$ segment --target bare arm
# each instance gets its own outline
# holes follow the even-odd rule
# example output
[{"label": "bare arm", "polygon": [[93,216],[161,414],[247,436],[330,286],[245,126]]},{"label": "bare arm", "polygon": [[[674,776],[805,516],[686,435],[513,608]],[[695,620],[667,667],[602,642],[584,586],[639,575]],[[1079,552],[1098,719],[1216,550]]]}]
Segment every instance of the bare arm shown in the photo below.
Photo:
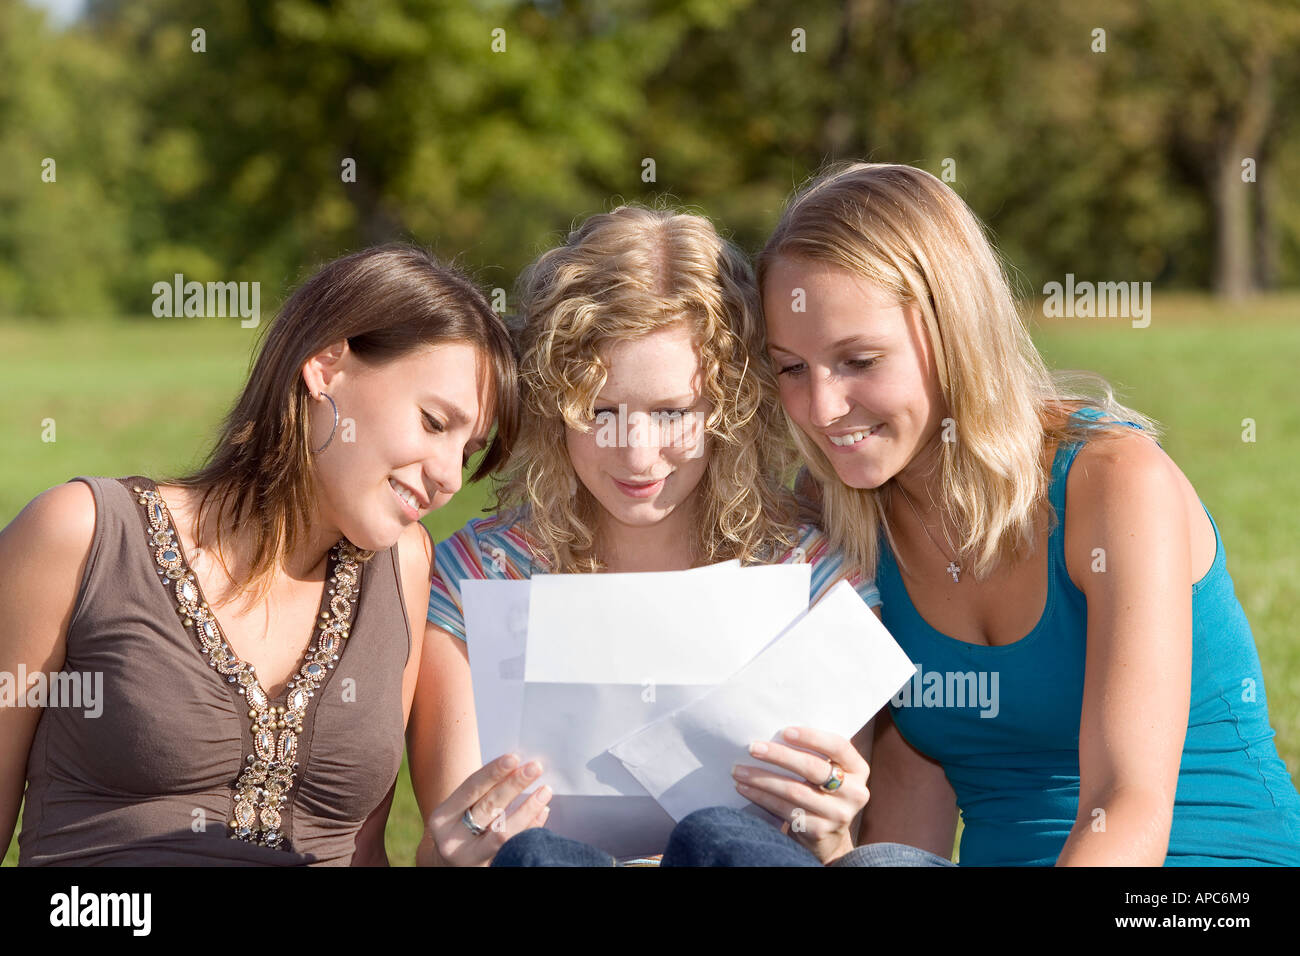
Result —
[{"label": "bare arm", "polygon": [[408,755],[412,784],[425,828],[417,853],[417,863],[425,866],[435,864],[433,839],[429,824],[432,814],[470,774],[480,767],[480,759],[467,648],[465,642],[426,621],[424,645],[411,721],[407,727]]},{"label": "bare arm", "polygon": [[[66,636],[94,536],[95,510],[93,492],[85,483],[74,481],[48,490],[33,500],[0,534],[0,670],[15,675],[21,665],[29,673],[52,673],[61,669],[66,658]],[[0,706],[0,837],[7,848],[12,838],[25,788],[27,763],[32,740],[42,712],[41,708]]]},{"label": "bare arm", "polygon": [[[417,865],[488,865],[506,840],[525,829],[543,825],[549,812],[550,788],[543,784],[507,815],[507,808],[529,786],[537,781],[544,768],[536,761],[521,762],[516,754],[502,755],[479,768],[479,748],[466,643],[428,623],[412,715],[408,730],[408,756],[413,787],[426,828],[417,853]],[[474,836],[462,820],[467,811],[482,831]]]},{"label": "bare arm", "polygon": [[[955,795],[941,766],[923,755],[904,740],[893,721],[889,709],[885,706],[853,741],[871,766],[869,803],[860,818],[857,830],[858,845],[877,842],[896,842],[928,850],[946,859],[951,859],[958,816]],[[872,609],[879,619],[882,615],[878,605]]]},{"label": "bare arm", "polygon": [[[1076,499],[1080,551],[1091,558],[1102,548],[1106,571],[1090,570],[1082,584],[1087,600],[1087,654],[1079,739],[1080,792],[1078,817],[1058,859],[1058,865],[1162,865],[1167,852],[1177,780],[1190,705],[1192,622],[1190,535],[1183,502],[1181,474],[1160,448],[1136,435],[1128,441],[1100,443],[1088,452],[1087,479]],[[1084,567],[1100,567],[1091,559]]]},{"label": "bare arm", "polygon": [[927,850],[946,859],[952,857],[958,814],[955,795],[941,766],[923,755],[904,740],[886,707],[874,718],[875,730],[872,751],[870,786],[871,796],[859,828],[859,845],[881,842],[896,842]]}]

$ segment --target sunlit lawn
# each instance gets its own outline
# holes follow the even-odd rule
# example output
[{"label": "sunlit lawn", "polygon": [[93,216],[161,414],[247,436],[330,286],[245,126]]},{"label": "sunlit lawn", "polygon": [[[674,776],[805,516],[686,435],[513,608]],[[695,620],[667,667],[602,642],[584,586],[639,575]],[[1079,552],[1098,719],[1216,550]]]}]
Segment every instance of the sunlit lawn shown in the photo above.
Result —
[{"label": "sunlit lawn", "polygon": [[[1259,645],[1278,748],[1294,776],[1300,759],[1300,644],[1292,636],[1300,604],[1300,511],[1293,502],[1300,451],[1300,403],[1296,399],[1295,357],[1300,355],[1300,297],[1272,297],[1228,307],[1201,298],[1156,295],[1150,328],[1132,329],[1128,320],[1038,320],[1034,336],[1053,367],[1092,369],[1110,378],[1125,403],[1150,415],[1166,427],[1165,449],[1183,469],[1218,524],[1226,546],[1229,569]],[[8,360],[0,383],[0,449],[0,524],[6,523],[38,492],[77,475],[171,474],[197,463],[246,374],[254,334],[231,319],[0,324],[0,351]],[[387,833],[388,852],[393,864],[409,865],[422,828],[404,764]],[[445,537],[485,505],[487,489],[474,485],[425,521],[436,538]],[[1255,421],[1256,442],[1242,442],[1242,420]],[[17,860],[16,838],[5,857],[6,865]]]}]

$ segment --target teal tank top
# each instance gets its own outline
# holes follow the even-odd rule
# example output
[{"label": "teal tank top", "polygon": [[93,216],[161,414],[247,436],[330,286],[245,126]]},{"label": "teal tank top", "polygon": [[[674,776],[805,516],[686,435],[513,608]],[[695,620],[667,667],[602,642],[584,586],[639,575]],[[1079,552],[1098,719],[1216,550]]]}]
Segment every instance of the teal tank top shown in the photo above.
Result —
[{"label": "teal tank top", "polygon": [[[1087,612],[1085,596],[1068,577],[1063,548],[1066,480],[1081,443],[1061,446],[1053,463],[1049,499],[1057,517],[1049,539],[1048,595],[1041,619],[1025,638],[1007,646],[976,645],[943,635],[924,620],[911,603],[885,536],[881,534],[877,583],[883,602],[883,622],[917,667],[915,676],[890,702],[891,714],[903,737],[916,749],[941,764],[955,792],[964,827],[958,861],[963,865],[1054,865],[1076,820],[1079,795],[1078,740],[1084,681]],[[1261,668],[1249,623],[1235,594],[1218,528],[1207,510],[1216,535],[1216,552],[1212,568],[1193,587],[1193,657],[1189,719],[1178,779],[1166,865],[1300,865],[1300,798],[1273,741]],[[1103,413],[1087,407],[1074,414],[1095,421]]]}]

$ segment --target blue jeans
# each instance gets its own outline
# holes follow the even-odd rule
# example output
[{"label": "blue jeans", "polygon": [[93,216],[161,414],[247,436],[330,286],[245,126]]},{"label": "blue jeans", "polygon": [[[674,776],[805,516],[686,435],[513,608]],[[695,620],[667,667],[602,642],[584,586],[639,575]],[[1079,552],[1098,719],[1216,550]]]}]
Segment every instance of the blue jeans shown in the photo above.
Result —
[{"label": "blue jeans", "polygon": [[[771,825],[751,815],[729,808],[715,807],[696,811],[680,821],[671,833],[660,866],[695,867],[714,866],[731,867],[819,867],[823,865],[813,853]],[[503,844],[491,866],[611,867],[617,864],[611,856],[594,847],[538,828],[524,831]],[[857,848],[834,862],[833,866],[952,866],[950,862],[924,850],[900,844],[880,843]]]},{"label": "blue jeans", "polygon": [[956,867],[950,860],[923,849],[900,843],[880,842],[856,847],[830,865],[837,867],[855,867],[874,866],[897,867]]}]

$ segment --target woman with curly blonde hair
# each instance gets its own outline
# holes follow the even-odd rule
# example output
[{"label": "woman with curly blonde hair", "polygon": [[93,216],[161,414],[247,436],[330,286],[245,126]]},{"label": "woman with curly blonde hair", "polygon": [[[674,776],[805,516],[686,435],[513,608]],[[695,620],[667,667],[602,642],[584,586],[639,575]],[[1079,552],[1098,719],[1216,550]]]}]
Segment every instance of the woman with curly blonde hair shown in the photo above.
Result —
[{"label": "woman with curly blonde hair", "polygon": [[[841,559],[815,524],[800,523],[796,498],[783,482],[793,465],[771,372],[761,358],[762,329],[752,272],[745,258],[702,217],[631,205],[587,219],[564,243],[539,257],[519,280],[521,379],[524,418],[494,516],[476,520],[436,547],[424,670],[441,678],[439,699],[418,698],[411,745],[413,785],[428,824],[420,862],[448,865],[488,864],[507,840],[528,829],[498,861],[610,863],[608,856],[535,829],[546,819],[549,790],[542,785],[508,817],[503,812],[542,770],[510,754],[475,771],[479,764],[460,589],[464,579],[527,578],[535,573],[676,571],[734,559],[746,564],[807,561],[812,565],[813,602],[844,576]],[[762,759],[810,782],[797,781],[772,769],[738,768],[738,788],[756,803],[788,820],[791,806],[805,807],[808,818],[799,844],[756,820],[770,838],[801,854],[829,862],[852,848],[852,824],[866,801],[864,758],[846,738],[799,727],[801,749],[771,742]],[[880,603],[870,580],[853,575],[851,582],[870,606]],[[834,762],[846,779],[834,793],[820,790]]]}]

